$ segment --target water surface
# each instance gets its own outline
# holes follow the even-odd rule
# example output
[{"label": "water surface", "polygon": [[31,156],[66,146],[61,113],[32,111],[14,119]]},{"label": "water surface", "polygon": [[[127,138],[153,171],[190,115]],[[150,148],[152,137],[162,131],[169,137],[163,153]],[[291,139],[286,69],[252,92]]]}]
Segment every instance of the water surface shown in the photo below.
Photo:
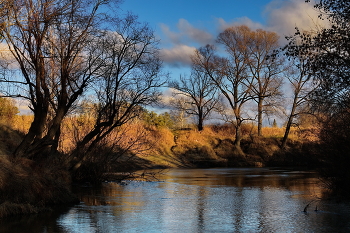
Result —
[{"label": "water surface", "polygon": [[[124,185],[113,183],[105,183],[101,189],[94,189],[90,187],[80,188],[78,192],[82,202],[70,208],[61,209],[51,213],[3,219],[0,223],[0,232],[137,232],[350,232],[350,204],[322,199],[322,187],[315,173],[306,171],[296,171],[284,169],[250,168],[248,169],[173,169],[158,177],[160,181],[150,182],[141,182],[131,181]],[[303,211],[310,202],[307,212]]]}]

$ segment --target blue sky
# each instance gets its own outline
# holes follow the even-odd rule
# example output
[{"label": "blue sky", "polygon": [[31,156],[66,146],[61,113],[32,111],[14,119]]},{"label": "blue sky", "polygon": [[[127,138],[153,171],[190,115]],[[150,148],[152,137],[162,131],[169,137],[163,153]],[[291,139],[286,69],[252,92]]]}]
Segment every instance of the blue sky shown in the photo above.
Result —
[{"label": "blue sky", "polygon": [[[285,36],[292,35],[295,31],[295,27],[305,30],[311,30],[316,27],[325,24],[317,18],[318,12],[313,8],[314,3],[305,3],[305,0],[123,0],[124,2],[119,6],[122,13],[131,12],[139,16],[139,21],[149,23],[150,27],[154,29],[156,35],[160,42],[161,55],[164,62],[164,71],[170,73],[170,78],[174,80],[178,79],[180,75],[188,75],[190,71],[191,60],[190,57],[193,53],[195,49],[205,45],[215,43],[216,36],[225,29],[231,26],[246,25],[253,29],[262,29],[276,32],[280,37],[281,46],[286,43]],[[164,101],[171,96],[171,89],[164,89]]]},{"label": "blue sky", "polygon": [[[305,0],[124,0],[124,3],[120,5],[120,10],[124,13],[131,12],[139,16],[139,21],[144,22],[148,22],[151,28],[153,28],[157,37],[160,41],[161,55],[164,62],[164,67],[165,71],[170,73],[170,79],[176,79],[181,75],[188,75],[190,71],[191,60],[190,57],[193,53],[195,49],[205,45],[215,43],[216,36],[225,29],[231,26],[246,25],[253,29],[262,29],[276,32],[280,37],[280,42],[282,46],[286,42],[285,37],[294,34],[296,27],[306,30],[310,30],[325,23],[317,19],[318,13],[313,7],[314,3],[305,3]],[[171,89],[164,89],[164,102],[171,94]]]},{"label": "blue sky", "polygon": [[151,28],[155,29],[155,34],[160,40],[161,54],[166,68],[175,76],[182,72],[187,72],[190,64],[190,56],[196,48],[210,43],[214,43],[217,35],[226,28],[231,26],[244,24],[254,29],[260,28],[265,30],[277,32],[280,36],[281,40],[281,44],[285,43],[284,36],[293,34],[296,26],[308,30],[318,24],[317,13],[311,3],[305,3],[305,0],[124,0],[121,6],[121,11],[125,13],[129,11],[139,16],[140,22],[148,22]]},{"label": "blue sky", "polygon": [[[308,30],[316,25],[323,23],[316,19],[318,14],[310,3],[305,3],[305,0],[122,0],[119,11],[121,14],[131,12],[139,17],[139,22],[147,22],[150,27],[154,29],[156,37],[160,40],[161,55],[164,61],[164,70],[170,73],[170,79],[176,79],[181,75],[190,73],[190,57],[193,53],[195,49],[210,43],[214,43],[218,34],[228,27],[244,24],[253,29],[262,29],[275,32],[279,34],[281,39],[281,44],[285,43],[284,36],[294,34],[296,26],[300,28]],[[164,94],[169,96],[169,92]]]},{"label": "blue sky", "polygon": [[131,11],[139,15],[140,19],[144,21],[148,21],[151,25],[158,25],[163,23],[174,26],[181,17],[195,24],[206,26],[213,23],[213,19],[222,17],[227,20],[231,20],[238,17],[250,16],[252,19],[263,22],[262,13],[265,7],[271,0],[125,0],[121,7],[122,10],[127,11]]}]

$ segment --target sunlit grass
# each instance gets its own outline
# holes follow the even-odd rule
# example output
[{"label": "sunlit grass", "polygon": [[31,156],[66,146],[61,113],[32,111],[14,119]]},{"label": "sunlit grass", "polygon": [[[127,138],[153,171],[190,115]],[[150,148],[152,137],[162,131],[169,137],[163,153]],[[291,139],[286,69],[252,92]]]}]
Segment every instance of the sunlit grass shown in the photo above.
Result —
[{"label": "sunlit grass", "polygon": [[11,125],[14,130],[17,130],[22,133],[25,134],[27,133],[34,118],[34,116],[32,115],[15,115],[14,118],[12,125]]},{"label": "sunlit grass", "polygon": [[[201,162],[211,161],[215,164],[225,165],[227,161],[232,160],[233,142],[235,138],[235,131],[233,125],[211,125],[205,126],[203,131],[198,131],[195,127],[183,129],[170,129],[166,127],[158,127],[147,124],[141,120],[135,120],[116,129],[101,142],[100,149],[92,153],[91,165],[95,168],[101,165],[110,172],[116,172],[120,169],[155,167],[192,167]],[[0,127],[0,194],[0,200],[4,204],[0,204],[0,217],[21,213],[36,213],[40,207],[36,203],[60,203],[72,198],[67,188],[70,181],[70,176],[63,164],[53,163],[45,167],[35,167],[32,160],[22,158],[9,160],[10,155],[19,143],[24,134],[28,132],[33,116],[29,115],[18,115],[7,125],[3,123]],[[234,160],[237,165],[263,166],[265,161],[272,159],[284,161],[284,155],[280,153],[279,146],[284,134],[285,129],[276,127],[266,127],[262,129],[263,137],[257,137],[257,127],[251,124],[247,124],[242,127],[243,138],[242,145],[247,157]],[[70,116],[65,119],[62,126],[59,148],[63,156],[60,161],[70,158],[69,154],[75,147],[78,141],[82,139],[94,126],[94,118]],[[289,135],[290,145],[297,147],[304,142],[314,142],[318,140],[318,131],[317,127],[301,128],[293,127]]]},{"label": "sunlit grass", "polygon": [[[147,124],[141,120],[137,120],[117,128],[107,137],[103,141],[104,145],[111,148],[116,148],[115,152],[119,153],[124,150],[123,155],[118,158],[120,161],[128,160],[132,157],[148,161],[152,164],[170,167],[179,167],[193,160],[216,160],[225,159],[231,156],[233,148],[233,142],[235,138],[235,130],[233,126],[228,124],[224,125],[209,125],[205,126],[203,131],[196,130],[196,127],[183,129],[170,129],[166,127],[158,127]],[[279,150],[279,145],[284,135],[285,131],[285,127],[264,127],[262,130],[262,137],[257,137],[257,126],[253,124],[245,124],[242,127],[243,141],[247,154],[270,156]],[[64,119],[61,131],[61,136],[59,144],[59,150],[64,153],[69,154],[76,146],[77,142],[81,140],[94,127],[94,119],[89,116],[70,116]],[[318,140],[318,131],[316,127],[302,128],[292,127],[289,136],[289,143],[299,143],[307,141],[314,142]],[[34,116],[28,115],[17,115],[12,123],[13,129],[25,134],[29,128]],[[16,139],[18,144],[19,139]]]}]

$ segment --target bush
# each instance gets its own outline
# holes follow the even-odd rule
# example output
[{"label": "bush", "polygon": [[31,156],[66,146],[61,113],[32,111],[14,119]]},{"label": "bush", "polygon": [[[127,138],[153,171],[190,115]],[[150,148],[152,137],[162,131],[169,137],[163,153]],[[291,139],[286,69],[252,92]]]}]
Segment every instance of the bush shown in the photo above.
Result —
[{"label": "bush", "polygon": [[6,98],[0,97],[0,122],[4,124],[11,125],[12,125],[14,118],[14,116],[18,113],[19,113],[18,109],[15,105],[15,104],[14,100],[10,98]]},{"label": "bush", "polygon": [[143,120],[147,123],[145,124],[152,125],[158,127],[166,127],[170,129],[174,128],[175,123],[174,122],[172,119],[171,115],[167,112],[160,114],[158,114],[152,111],[151,112],[147,111],[145,111],[143,116]]},{"label": "bush", "polygon": [[320,172],[327,184],[333,191],[338,192],[349,194],[350,192],[349,179],[350,181],[350,171],[349,167],[350,161],[350,113],[346,110],[337,114],[324,124],[321,131],[321,145],[322,165]]},{"label": "bush", "polygon": [[21,214],[36,213],[44,209],[49,205],[70,203],[79,201],[70,191],[70,181],[69,174],[63,169],[51,163],[51,165],[43,167],[35,163],[31,160],[22,158],[10,161],[4,156],[0,156],[0,217],[3,217],[15,214]]}]

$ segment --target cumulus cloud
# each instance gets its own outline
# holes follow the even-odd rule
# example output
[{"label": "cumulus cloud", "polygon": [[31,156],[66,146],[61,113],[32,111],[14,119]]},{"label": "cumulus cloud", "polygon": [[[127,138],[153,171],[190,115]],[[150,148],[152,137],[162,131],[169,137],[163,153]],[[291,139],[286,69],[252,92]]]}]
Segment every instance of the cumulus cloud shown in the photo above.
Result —
[{"label": "cumulus cloud", "polygon": [[208,30],[198,28],[194,26],[184,19],[179,19],[175,31],[171,30],[169,26],[165,24],[161,24],[160,26],[163,33],[170,44],[170,48],[166,48],[161,50],[161,55],[163,60],[167,63],[172,66],[180,66],[187,65],[191,64],[191,56],[196,48],[208,44],[213,43],[215,39],[215,36],[208,32]]},{"label": "cumulus cloud", "polygon": [[206,29],[199,28],[191,24],[185,19],[179,19],[175,29],[171,29],[168,25],[162,24],[161,29],[167,39],[163,40],[168,43],[168,48],[161,51],[161,55],[166,63],[177,66],[187,65],[191,63],[190,57],[193,53],[194,49],[207,44],[215,43],[216,34],[221,32],[230,26],[246,25],[254,30],[258,29],[262,29],[276,32],[280,37],[281,45],[286,42],[285,37],[295,34],[295,28],[297,27],[302,30],[307,30],[309,31],[328,26],[328,22],[325,20],[320,20],[318,17],[319,12],[315,11],[313,3],[305,3],[305,0],[272,0],[265,8],[263,15],[266,20],[264,24],[254,21],[247,17],[236,18],[227,22],[222,18],[216,18],[216,31],[210,31]]},{"label": "cumulus cloud", "polygon": [[187,20],[183,19],[179,19],[179,20],[176,26],[177,30],[177,32],[171,31],[168,25],[162,24],[160,26],[162,31],[165,35],[171,42],[175,44],[188,43],[198,43],[202,45],[204,45],[212,42],[214,37],[208,32],[206,30],[197,28],[190,24]]},{"label": "cumulus cloud", "polygon": [[160,53],[162,60],[174,66],[188,65],[191,64],[191,57],[195,51],[195,47],[188,46],[183,44],[179,45],[176,45],[173,47],[169,49],[161,49]]},{"label": "cumulus cloud", "polygon": [[176,44],[180,44],[181,42],[181,35],[179,33],[173,32],[170,30],[169,26],[168,26],[165,24],[160,24],[161,29],[164,34],[172,43]]},{"label": "cumulus cloud", "polygon": [[252,21],[250,18],[246,17],[242,17],[233,20],[229,22],[227,22],[222,18],[217,18],[218,29],[220,32],[223,31],[228,28],[233,26],[244,25],[245,25],[254,30],[259,29],[261,29],[265,27],[260,23]]},{"label": "cumulus cloud", "polygon": [[267,19],[267,26],[269,30],[275,31],[282,37],[293,35],[295,32],[295,28],[297,27],[302,30],[307,30],[309,31],[328,26],[328,22],[325,20],[320,20],[318,17],[319,12],[315,10],[312,3],[307,3],[303,0],[274,0],[267,5],[264,14]]},{"label": "cumulus cloud", "polygon": [[305,0],[272,0],[266,7],[263,14],[266,19],[266,24],[264,25],[258,22],[254,22],[254,21],[247,17],[238,18],[228,22],[221,18],[216,18],[217,22],[219,31],[222,31],[229,27],[233,26],[242,25],[246,25],[252,29],[262,29],[276,32],[281,38],[281,42],[285,41],[285,36],[289,36],[294,34],[296,30],[294,29],[297,27],[302,30],[310,31],[329,26],[327,20],[322,20],[318,18],[318,13],[314,8],[314,3],[305,3]]},{"label": "cumulus cloud", "polygon": [[201,44],[207,44],[213,41],[213,35],[204,30],[196,28],[190,24],[187,20],[183,19],[180,19],[177,25],[178,28],[183,35],[189,38],[195,42],[197,42]]},{"label": "cumulus cloud", "polygon": [[162,101],[163,106],[168,106],[166,107],[171,108],[171,103],[174,99],[174,93],[176,93],[176,90],[172,88],[167,88],[167,89],[163,91],[161,98],[161,103]]}]

